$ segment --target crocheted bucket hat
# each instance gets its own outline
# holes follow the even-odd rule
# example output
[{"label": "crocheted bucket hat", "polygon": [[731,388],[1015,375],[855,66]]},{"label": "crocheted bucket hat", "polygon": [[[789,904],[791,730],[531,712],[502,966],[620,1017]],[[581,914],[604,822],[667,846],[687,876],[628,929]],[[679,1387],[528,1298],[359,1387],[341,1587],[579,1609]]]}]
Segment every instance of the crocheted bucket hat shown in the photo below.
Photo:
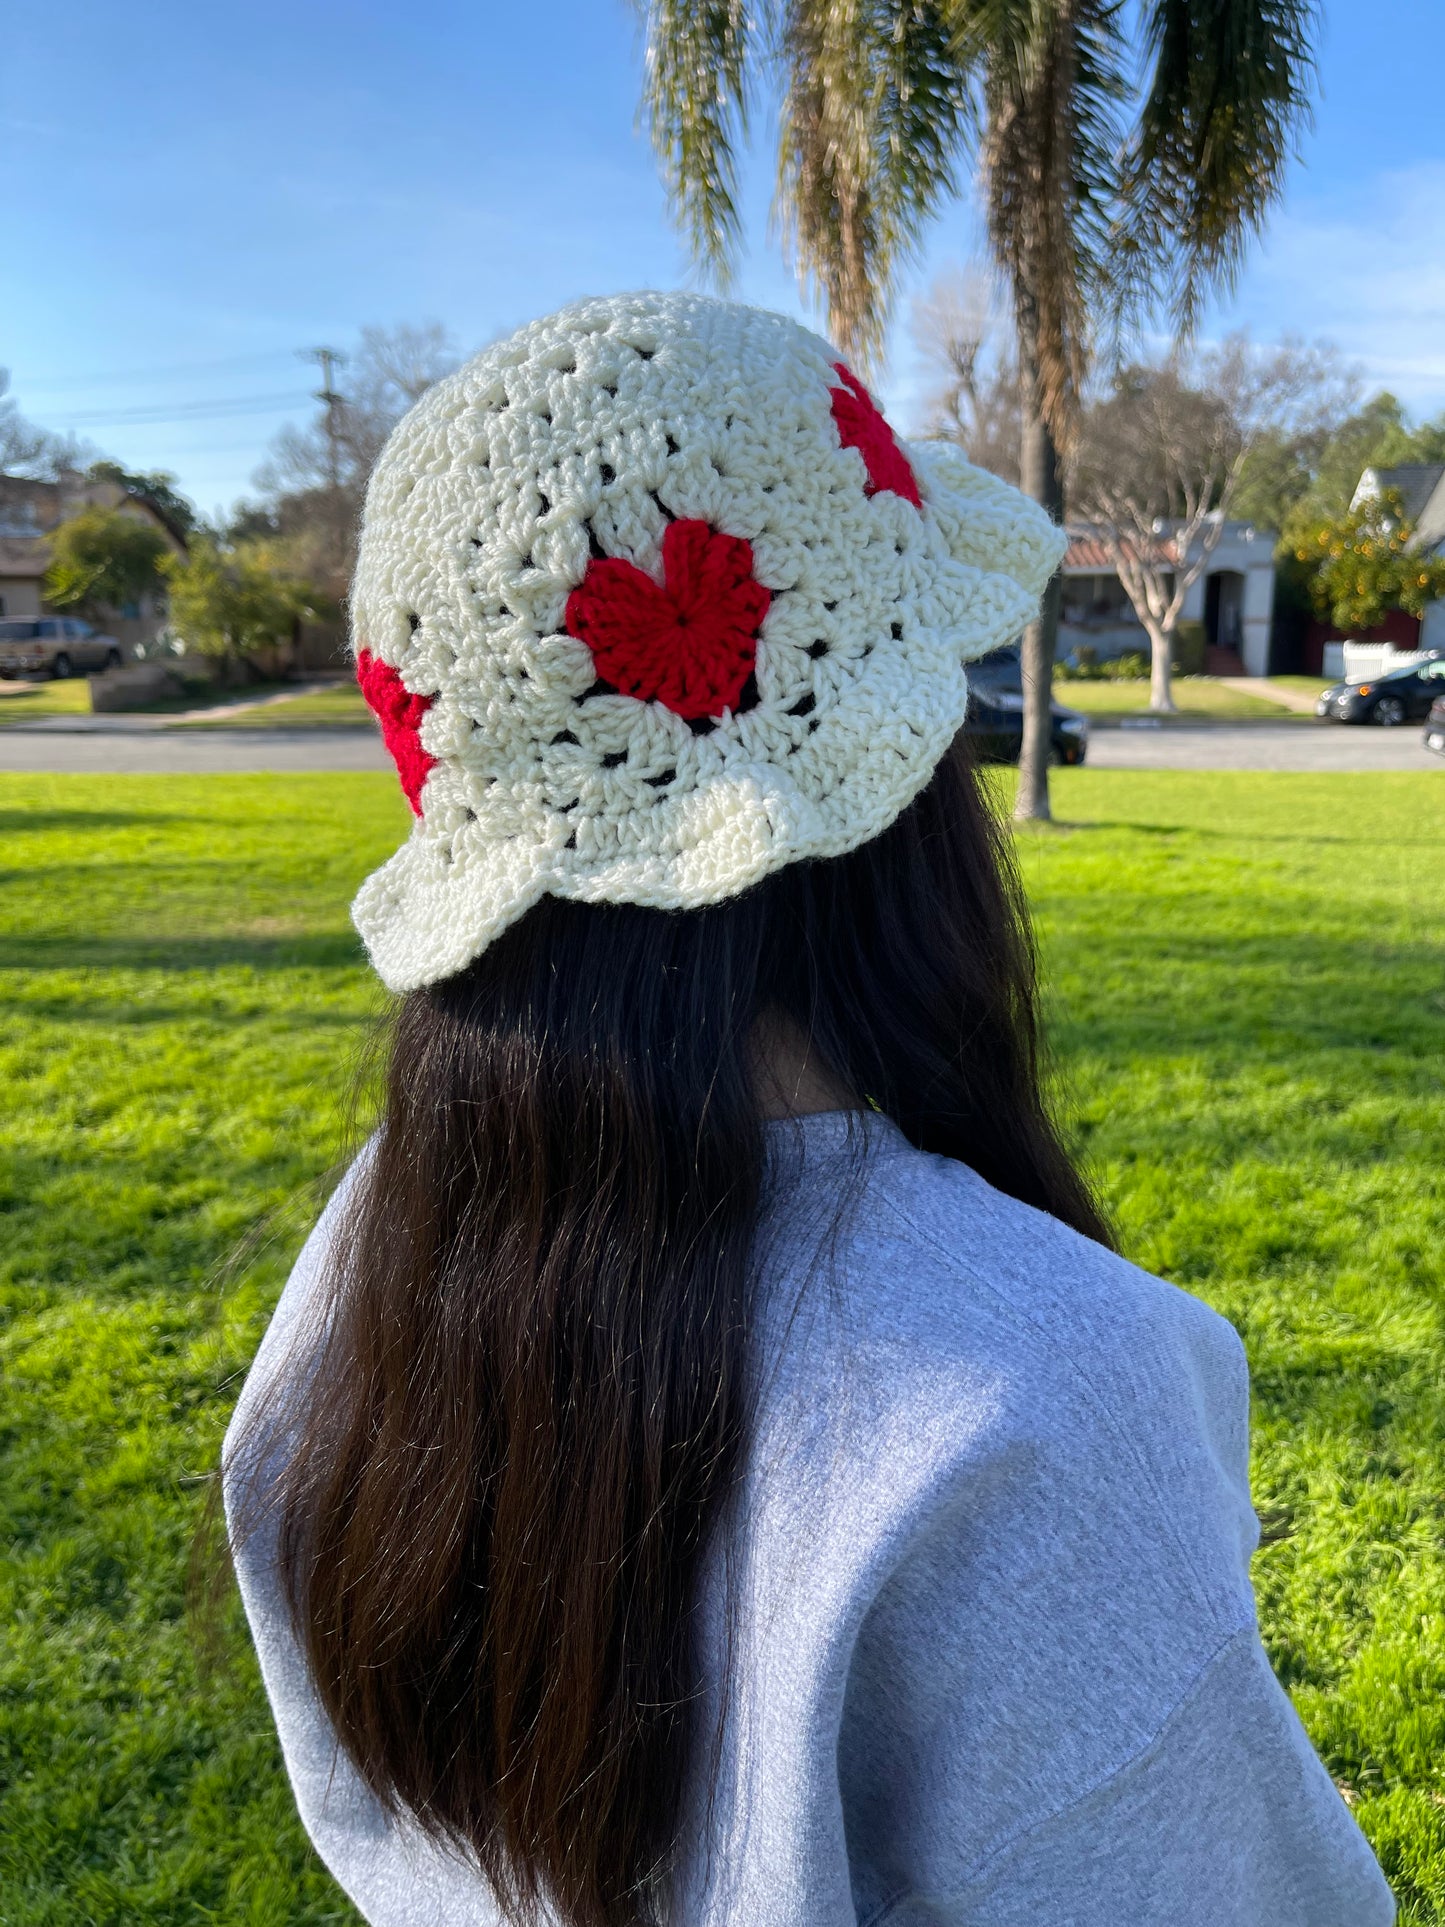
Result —
[{"label": "crocheted bucket hat", "polygon": [[684,909],[721,901],[791,861],[841,854],[883,831],[923,786],[966,715],[965,662],[1008,640],[1031,618],[1064,537],[1039,508],[944,444],[901,445],[863,387],[822,340],[787,318],[695,295],[640,294],[579,303],[520,330],[429,391],[392,434],[370,482],[352,599],[358,675],[417,818],[410,839],[360,890],[352,914],[381,978],[399,992],[454,974],[543,895]]}]

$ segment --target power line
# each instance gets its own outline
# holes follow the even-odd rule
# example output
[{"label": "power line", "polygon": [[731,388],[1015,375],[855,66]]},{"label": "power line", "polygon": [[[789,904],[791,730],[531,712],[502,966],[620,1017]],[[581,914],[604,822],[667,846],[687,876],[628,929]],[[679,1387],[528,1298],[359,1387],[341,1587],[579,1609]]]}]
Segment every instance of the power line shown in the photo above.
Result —
[{"label": "power line", "polygon": [[272,395],[232,397],[192,402],[151,404],[119,409],[90,411],[62,419],[56,426],[77,429],[98,425],[163,425],[169,423],[284,410],[300,406],[312,398],[309,394],[292,390]]},{"label": "power line", "polygon": [[136,381],[165,381],[178,376],[274,364],[289,359],[289,351],[277,350],[255,355],[225,358],[217,360],[169,365],[165,367],[102,374],[69,376],[37,380],[27,379],[17,384],[17,393],[21,388],[28,395],[35,391],[43,394]]}]

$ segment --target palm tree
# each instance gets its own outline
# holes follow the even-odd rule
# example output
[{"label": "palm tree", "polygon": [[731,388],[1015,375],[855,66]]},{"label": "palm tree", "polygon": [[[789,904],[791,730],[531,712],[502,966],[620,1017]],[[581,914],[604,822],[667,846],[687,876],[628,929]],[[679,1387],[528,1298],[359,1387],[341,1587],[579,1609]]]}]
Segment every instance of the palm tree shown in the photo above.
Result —
[{"label": "palm tree", "polygon": [[[644,106],[672,202],[697,260],[725,283],[741,240],[737,159],[759,97],[778,98],[777,217],[805,290],[820,289],[840,347],[876,371],[896,286],[932,215],[956,192],[961,164],[977,167],[993,259],[1012,296],[1024,400],[1022,484],[1054,516],[1063,517],[1062,463],[1095,344],[1162,308],[1188,334],[1210,289],[1232,285],[1251,239],[1280,195],[1294,140],[1310,115],[1316,0],[1143,0],[1139,56],[1124,39],[1120,0],[754,0],[640,0],[646,39]],[[1025,734],[1016,816],[1048,817],[1049,698],[1058,614],[1057,579],[1024,638]]]}]

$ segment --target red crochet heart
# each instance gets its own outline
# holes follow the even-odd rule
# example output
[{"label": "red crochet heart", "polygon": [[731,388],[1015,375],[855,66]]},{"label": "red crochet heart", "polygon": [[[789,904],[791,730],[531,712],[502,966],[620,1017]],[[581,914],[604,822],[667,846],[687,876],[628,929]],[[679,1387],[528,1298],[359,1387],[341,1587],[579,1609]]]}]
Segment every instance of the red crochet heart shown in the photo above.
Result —
[{"label": "red crochet heart", "polygon": [[429,695],[417,695],[407,690],[396,669],[364,648],[357,653],[357,679],[365,700],[379,718],[384,745],[396,764],[403,790],[414,813],[421,815],[420,794],[425,779],[438,760],[422,746],[419,736],[420,724],[434,698]]},{"label": "red crochet heart", "polygon": [[716,531],[701,520],[676,520],[669,525],[662,540],[663,585],[623,558],[592,558],[582,583],[568,597],[565,614],[566,631],[589,647],[600,678],[631,697],[658,702],[687,721],[718,716],[736,708],[755,662],[758,634],[772,597],[754,577],[751,543]]},{"label": "red crochet heart", "polygon": [[919,509],[923,506],[914,473],[891,428],[865,388],[842,362],[833,364],[845,387],[830,389],[831,410],[843,448],[856,448],[863,456],[868,476],[864,491],[869,497],[882,490],[898,493]]}]

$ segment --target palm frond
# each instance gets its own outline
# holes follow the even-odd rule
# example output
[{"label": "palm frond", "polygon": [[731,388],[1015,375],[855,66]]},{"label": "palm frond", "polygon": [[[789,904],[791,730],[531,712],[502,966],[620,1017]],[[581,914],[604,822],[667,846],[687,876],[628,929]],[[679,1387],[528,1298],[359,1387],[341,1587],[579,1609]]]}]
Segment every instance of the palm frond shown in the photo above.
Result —
[{"label": "palm frond", "polygon": [[639,0],[645,39],[645,73],[642,107],[675,215],[697,260],[725,285],[729,279],[742,231],[737,196],[737,149],[746,139],[749,101],[750,13],[743,0]]},{"label": "palm frond", "polygon": [[1145,12],[1146,48],[1154,67],[1125,172],[1125,212],[1119,240],[1138,279],[1162,279],[1178,323],[1185,332],[1194,326],[1204,292],[1211,285],[1232,286],[1250,241],[1281,194],[1286,169],[1300,134],[1311,122],[1318,0],[1152,0]]},{"label": "palm frond", "polygon": [[1031,399],[1060,445],[1067,445],[1112,270],[1111,249],[1122,143],[1121,112],[1128,89],[1119,0],[955,0],[952,15],[956,58],[982,69],[983,130],[979,158],[992,253],[1012,284],[1023,360],[1032,370],[1039,390]]},{"label": "palm frond", "polygon": [[784,239],[805,288],[822,287],[835,339],[866,370],[878,367],[885,325],[900,268],[916,253],[926,221],[955,189],[955,164],[967,113],[967,83],[934,0],[795,0],[779,37],[785,76],[780,133],[777,208]]}]

